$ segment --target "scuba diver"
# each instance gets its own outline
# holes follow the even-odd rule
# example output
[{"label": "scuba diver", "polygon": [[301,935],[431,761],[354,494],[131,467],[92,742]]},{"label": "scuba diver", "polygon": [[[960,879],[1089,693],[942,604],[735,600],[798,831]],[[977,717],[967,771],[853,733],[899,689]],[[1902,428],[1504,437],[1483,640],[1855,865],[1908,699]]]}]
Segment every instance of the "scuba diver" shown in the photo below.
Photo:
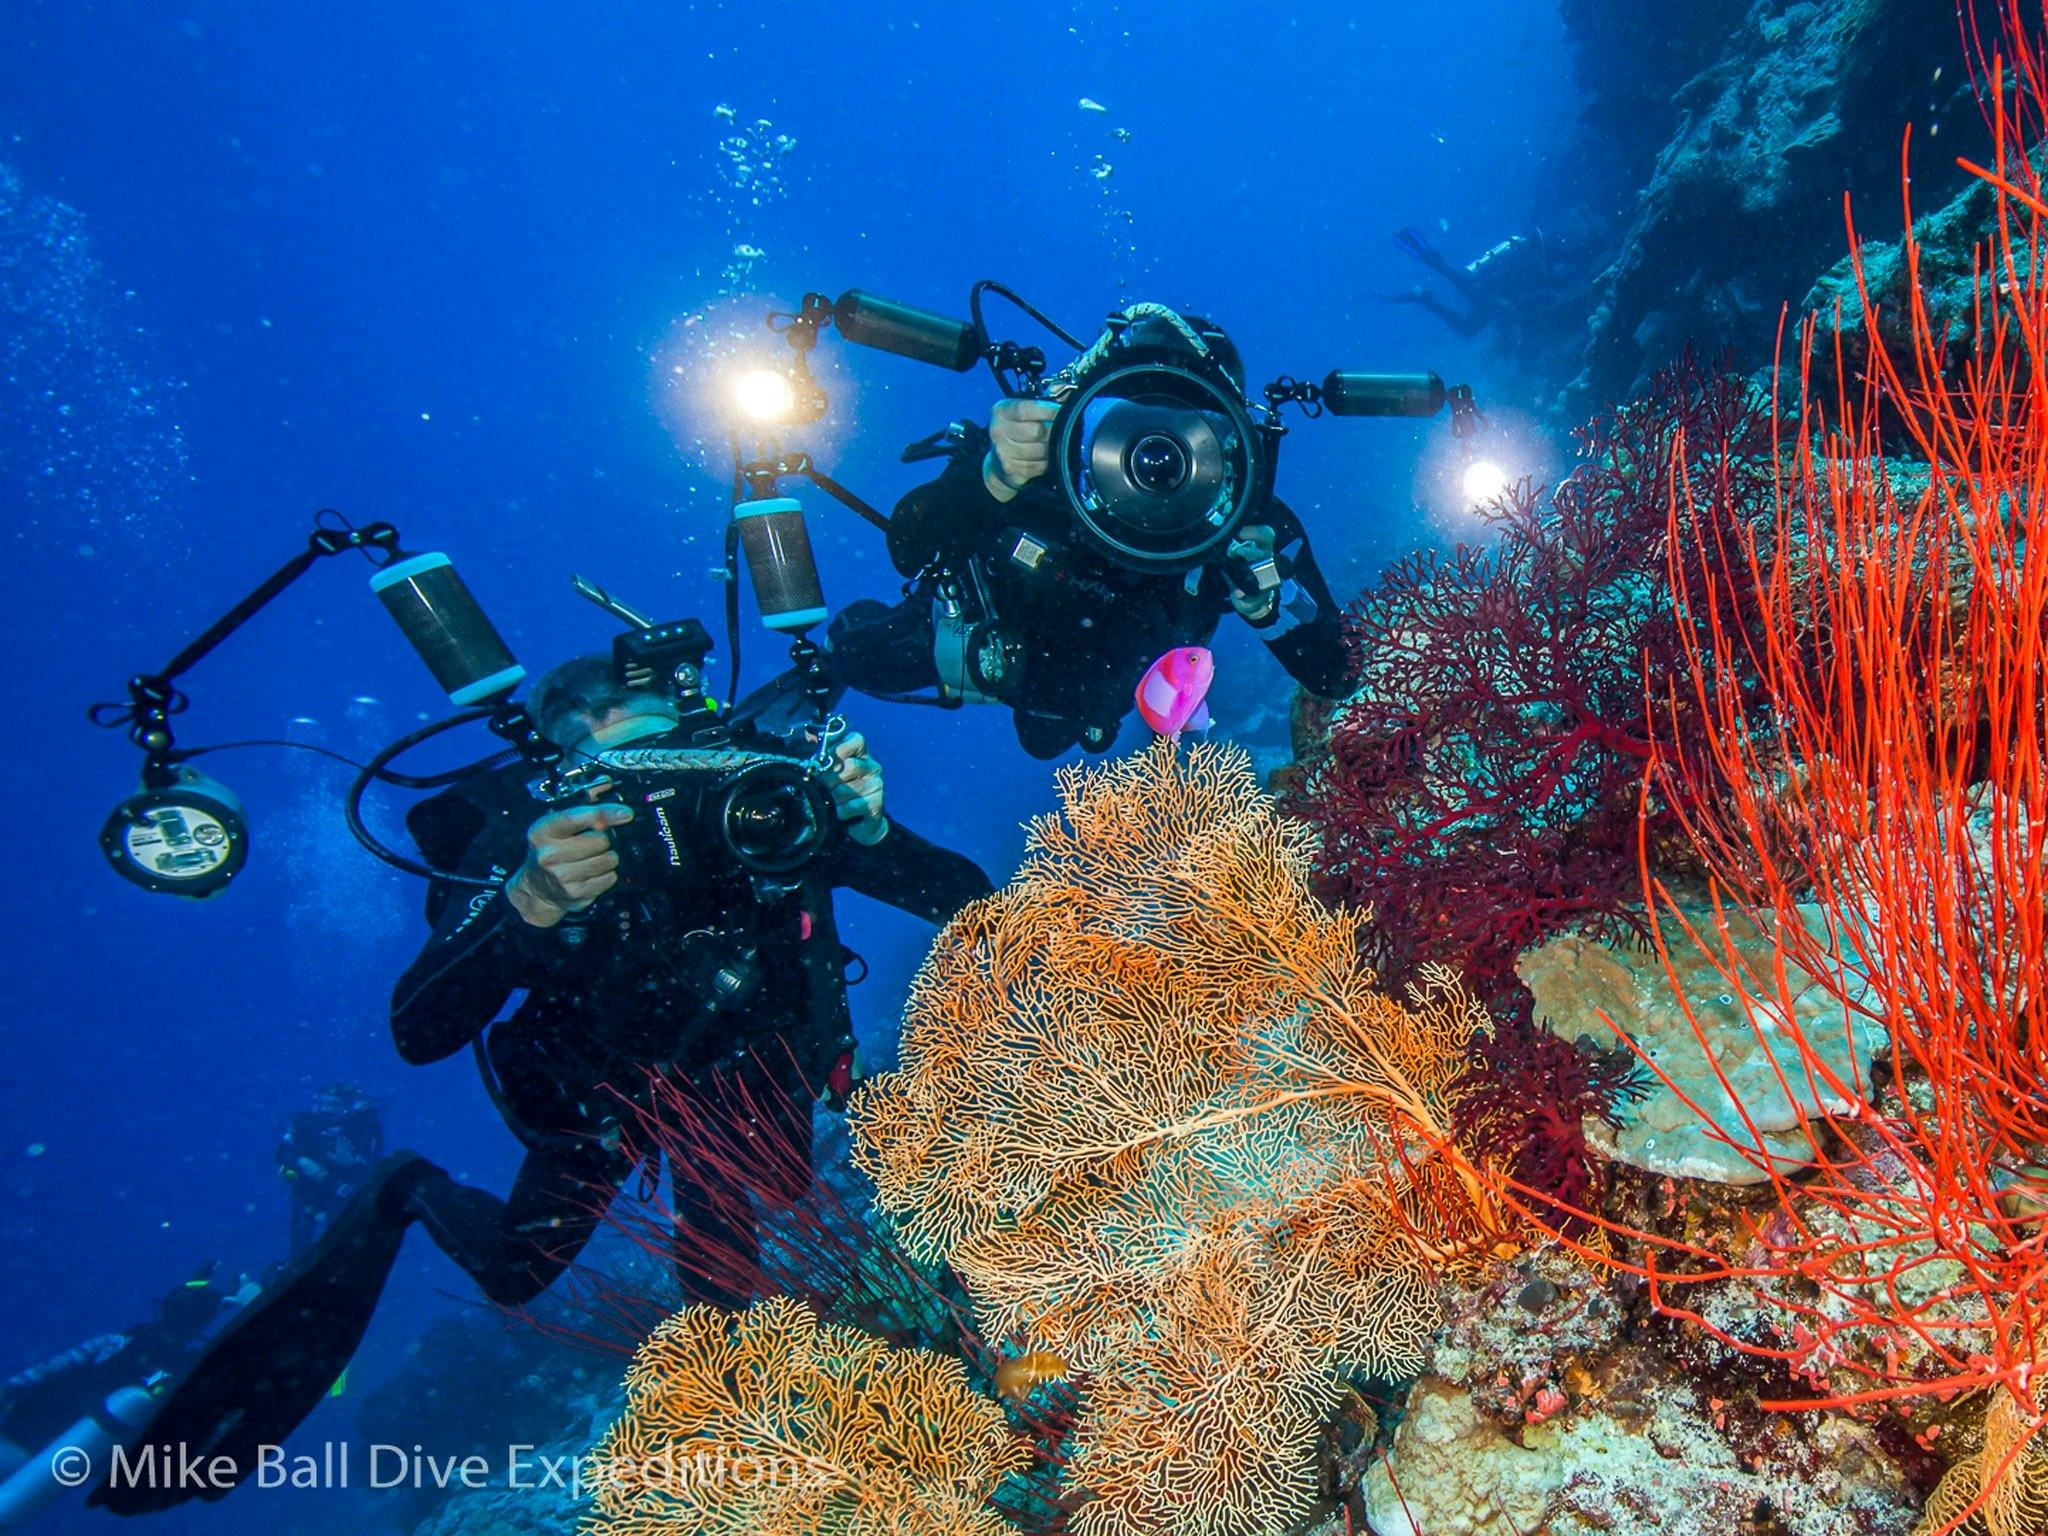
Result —
[{"label": "scuba diver", "polygon": [[224,1312],[243,1298],[247,1291],[219,1283],[211,1263],[164,1296],[149,1319],[113,1332],[97,1335],[0,1382],[0,1529],[12,1527],[62,1490],[45,1471],[50,1453],[62,1445],[99,1449],[129,1435],[150,1409],[149,1389],[183,1367]]},{"label": "scuba diver", "polygon": [[210,1334],[282,1276],[346,1204],[384,1154],[381,1108],[353,1084],[330,1084],[288,1122],[275,1156],[289,1195],[290,1233],[288,1256],[258,1278],[245,1274],[227,1284],[211,1262],[162,1298],[150,1320],[89,1339],[0,1383],[0,1529],[9,1529],[64,1490],[47,1473],[51,1451],[75,1445],[96,1456],[130,1437],[156,1409],[155,1391],[177,1378],[199,1358]]},{"label": "scuba diver", "polygon": [[1505,320],[1525,298],[1534,295],[1557,270],[1558,253],[1541,229],[1506,237],[1463,266],[1451,263],[1419,229],[1409,225],[1398,232],[1393,239],[1408,255],[1445,280],[1463,303],[1462,309],[1423,287],[1384,296],[1386,302],[1412,304],[1423,308],[1466,340]]},{"label": "scuba diver", "polygon": [[385,1154],[381,1107],[354,1085],[336,1083],[321,1089],[310,1107],[294,1115],[284,1131],[276,1153],[277,1166],[290,1194],[289,1257],[296,1258],[312,1244]]},{"label": "scuba diver", "polygon": [[[789,826],[787,802],[724,793],[722,822],[677,810],[695,792],[666,780],[635,802],[582,796],[536,814],[528,766],[483,770],[413,807],[407,823],[428,865],[473,881],[434,880],[426,897],[431,936],[392,994],[391,1027],[402,1058],[423,1065],[471,1047],[493,1100],[527,1151],[507,1198],[465,1185],[430,1160],[406,1151],[384,1158],[322,1234],[169,1391],[144,1437],[148,1445],[228,1456],[244,1477],[261,1446],[279,1443],[310,1413],[357,1349],[407,1230],[417,1222],[493,1303],[515,1308],[540,1295],[576,1258],[643,1159],[627,1133],[654,1109],[656,1075],[739,1087],[718,1097],[776,1121],[759,1132],[797,1145],[807,1172],[814,1096],[850,1087],[851,1037],[846,951],[833,924],[832,890],[847,887],[938,923],[992,887],[972,861],[928,843],[885,815],[882,771],[856,733],[820,749],[829,770],[808,855],[798,867],[773,863],[771,843]],[[657,756],[666,745],[715,738],[726,760],[749,756],[693,682],[669,696],[614,657],[577,657],[542,676],[527,703],[533,725],[574,764],[614,765]],[[758,1170],[691,1168],[669,1165],[677,1270],[689,1299],[743,1305],[751,1297],[716,1294],[685,1267],[694,1245],[758,1251],[717,1212],[800,1200],[804,1189],[766,1187]],[[235,1478],[214,1486],[170,1489],[101,1484],[91,1502],[134,1514],[228,1492]],[[739,1194],[708,1188],[716,1179],[749,1180]]]},{"label": "scuba diver", "polygon": [[[963,421],[905,455],[951,459],[940,477],[902,497],[888,523],[889,555],[909,584],[903,602],[858,601],[834,617],[827,641],[834,679],[874,698],[943,703],[986,702],[1010,707],[1021,745],[1036,758],[1054,758],[1077,744],[1094,753],[1110,748],[1146,668],[1170,648],[1207,644],[1228,612],[1249,624],[1294,679],[1315,694],[1338,698],[1354,685],[1340,611],[1295,514],[1271,494],[1269,470],[1245,450],[1253,432],[1240,353],[1219,327],[1156,305],[1140,305],[1112,318],[1101,338],[1034,398],[1005,398],[994,406],[986,429]],[[1187,406],[1104,395],[1089,409],[1088,490],[1095,523],[1078,529],[1074,500],[1056,472],[1052,432],[1062,402],[1121,371],[1190,381]]]}]

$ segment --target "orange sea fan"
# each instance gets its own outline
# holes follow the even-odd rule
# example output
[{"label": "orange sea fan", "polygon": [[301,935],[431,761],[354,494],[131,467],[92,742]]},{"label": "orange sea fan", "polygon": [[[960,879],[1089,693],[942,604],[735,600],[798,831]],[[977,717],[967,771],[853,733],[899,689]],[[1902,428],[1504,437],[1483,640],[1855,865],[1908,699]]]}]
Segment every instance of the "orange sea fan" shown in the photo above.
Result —
[{"label": "orange sea fan", "polygon": [[1274,813],[1239,749],[1162,743],[1125,761],[1061,774],[1061,813],[1032,824],[1027,861],[1008,888],[960,915],[941,936],[910,994],[901,1068],[864,1086],[852,1107],[856,1155],[913,1252],[955,1266],[988,1333],[1056,1351],[1086,1379],[1071,1476],[1090,1496],[1075,1524],[1090,1536],[1278,1530],[1306,1475],[1306,1447],[1348,1373],[1414,1370],[1435,1319],[1434,1279],[1482,1263],[1515,1239],[1487,1178],[1451,1142],[1449,1089],[1488,1018],[1446,972],[1430,971],[1403,1004],[1378,993],[1357,962],[1358,913],[1329,909],[1309,893],[1309,836]]},{"label": "orange sea fan", "polygon": [[627,1377],[627,1410],[599,1444],[587,1477],[596,1490],[584,1536],[815,1536],[852,1531],[890,1532],[898,1536],[993,1536],[1013,1530],[988,1503],[1001,1481],[1030,1461],[1030,1448],[1010,1432],[1000,1407],[972,1390],[960,1361],[921,1350],[897,1349],[855,1330],[821,1325],[801,1303],[780,1296],[733,1315],[701,1304],[671,1316],[642,1346]]}]

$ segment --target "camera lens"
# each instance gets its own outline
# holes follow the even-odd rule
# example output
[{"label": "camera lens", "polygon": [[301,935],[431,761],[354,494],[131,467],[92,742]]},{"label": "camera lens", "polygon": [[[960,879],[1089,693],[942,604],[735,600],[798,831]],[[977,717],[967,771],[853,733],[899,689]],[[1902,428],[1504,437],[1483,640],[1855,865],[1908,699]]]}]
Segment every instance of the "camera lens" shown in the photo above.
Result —
[{"label": "camera lens", "polygon": [[1168,495],[1177,490],[1188,480],[1190,460],[1187,445],[1171,435],[1153,431],[1133,443],[1129,453],[1129,470],[1132,481],[1142,489],[1156,495]]},{"label": "camera lens", "polygon": [[724,794],[718,825],[729,852],[746,868],[759,872],[778,873],[791,871],[810,860],[825,828],[813,793],[799,768],[789,764],[760,765],[742,772]]}]

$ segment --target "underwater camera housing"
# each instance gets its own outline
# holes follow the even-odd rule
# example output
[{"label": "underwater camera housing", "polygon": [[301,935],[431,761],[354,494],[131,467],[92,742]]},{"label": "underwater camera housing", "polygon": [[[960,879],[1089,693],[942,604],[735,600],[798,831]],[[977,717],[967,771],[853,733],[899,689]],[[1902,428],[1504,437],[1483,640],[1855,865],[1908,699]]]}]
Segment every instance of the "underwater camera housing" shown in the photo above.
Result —
[{"label": "underwater camera housing", "polygon": [[668,694],[677,709],[677,724],[659,737],[614,748],[547,774],[533,788],[538,798],[556,804],[611,798],[635,808],[635,819],[613,830],[623,883],[643,886],[702,879],[708,870],[738,871],[761,886],[779,883],[802,870],[822,849],[833,820],[830,804],[809,760],[736,746],[729,728],[702,690],[703,665],[713,643],[701,621],[686,619],[614,636],[614,675],[623,688]]},{"label": "underwater camera housing", "polygon": [[[1471,391],[1429,372],[1385,373],[1333,370],[1318,384],[1283,375],[1253,394],[1236,347],[1218,326],[1159,304],[1137,304],[1110,315],[1098,340],[1084,344],[1006,286],[985,279],[971,289],[966,321],[851,289],[835,300],[813,292],[796,316],[769,316],[796,348],[796,375],[804,391],[818,393],[802,360],[828,322],[850,341],[959,373],[985,362],[1006,396],[1055,400],[1060,408],[1051,425],[1051,479],[1072,513],[1074,541],[1112,564],[1150,574],[1180,575],[1205,567],[1221,568],[1240,592],[1280,586],[1283,573],[1240,531],[1257,520],[1273,493],[1284,406],[1295,405],[1304,415],[1428,417],[1450,406],[1454,433],[1467,439],[1479,423]],[[989,291],[1005,299],[1077,353],[1073,363],[1050,375],[1042,349],[991,338],[981,307]],[[934,439],[906,453],[924,457]]]},{"label": "underwater camera housing", "polygon": [[1051,427],[1051,467],[1082,539],[1111,561],[1140,571],[1178,573],[1209,562],[1271,495],[1277,446],[1271,429],[1253,418],[1234,349],[1218,329],[1156,306],[1142,306],[1112,319],[1103,338],[1052,384],[1061,407]]}]

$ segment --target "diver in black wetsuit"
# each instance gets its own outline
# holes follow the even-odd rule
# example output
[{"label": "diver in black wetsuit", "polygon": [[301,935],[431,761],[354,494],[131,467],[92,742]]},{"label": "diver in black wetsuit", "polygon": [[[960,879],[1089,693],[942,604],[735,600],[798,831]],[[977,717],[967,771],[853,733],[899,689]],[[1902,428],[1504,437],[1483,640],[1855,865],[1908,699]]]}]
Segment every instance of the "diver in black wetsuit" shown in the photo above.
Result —
[{"label": "diver in black wetsuit", "polygon": [[[183,1367],[203,1336],[242,1295],[235,1285],[219,1283],[210,1264],[164,1296],[150,1319],[89,1338],[49,1359],[19,1371],[0,1382],[0,1482],[8,1479],[42,1448],[63,1443],[62,1436],[85,1417],[105,1414],[102,1405],[124,1389],[138,1389]],[[0,1529],[9,1526],[16,1512],[0,1496]],[[24,1514],[36,1507],[24,1499]],[[127,1429],[114,1425],[117,1436]]]},{"label": "diver in black wetsuit", "polygon": [[[516,780],[468,785],[425,808],[437,839],[466,841],[461,873],[511,876],[500,892],[463,903],[444,887],[428,897],[436,931],[394,992],[391,1022],[400,1053],[411,1063],[435,1062],[472,1043],[516,989],[528,994],[510,1018],[491,1032],[487,1049],[503,1108],[530,1150],[508,1202],[500,1203],[424,1165],[390,1188],[495,1302],[529,1300],[572,1260],[598,1220],[588,1190],[619,1186],[634,1166],[615,1135],[629,1100],[644,1108],[647,1067],[690,1077],[713,1071],[777,1113],[777,1136],[808,1148],[812,1099],[845,1069],[852,1047],[844,965],[829,893],[845,886],[938,923],[991,889],[985,873],[962,856],[937,848],[882,815],[880,772],[857,736],[840,745],[842,830],[792,894],[768,908],[750,899],[743,882],[711,874],[687,891],[664,885],[594,905],[618,879],[608,835],[624,808],[606,803],[550,813],[525,826],[532,804]],[[664,700],[618,692],[604,657],[560,667],[536,689],[532,707],[543,730],[573,752],[620,744],[673,721]],[[672,1169],[676,1211],[686,1224],[716,1219],[692,1169]],[[724,1243],[750,1235],[717,1232]]]},{"label": "diver in black wetsuit", "polygon": [[[1204,564],[1182,574],[1133,570],[1072,539],[1070,511],[1048,475],[1050,424],[1058,408],[1053,400],[1007,399],[993,409],[988,430],[962,424],[946,449],[953,461],[938,479],[905,495],[890,520],[889,549],[895,567],[918,586],[900,605],[858,601],[836,616],[828,634],[833,673],[851,688],[882,698],[901,697],[935,686],[948,701],[995,702],[1011,707],[1019,740],[1034,757],[1053,758],[1078,743],[1090,751],[1107,750],[1132,706],[1135,687],[1150,664],[1174,646],[1207,644],[1225,615],[1234,611],[1251,626],[1297,683],[1324,697],[1339,697],[1354,686],[1340,612],[1294,512],[1273,497],[1239,531],[1229,565]],[[985,665],[960,663],[961,643],[923,576],[943,564],[979,585],[1011,649],[996,679]],[[1243,391],[1244,370],[1234,344],[1209,322],[1189,318],[1186,329],[1148,317],[1124,329],[1126,344],[1166,350],[1200,347]],[[1229,573],[1272,561],[1278,582],[1260,591],[1238,587]]]},{"label": "diver in black wetsuit", "polygon": [[383,1158],[385,1150],[380,1106],[354,1085],[339,1083],[322,1088],[311,1105],[293,1116],[282,1135],[276,1153],[279,1174],[291,1195],[289,1256],[295,1258],[311,1246]]},{"label": "diver in black wetsuit", "polygon": [[[778,1121],[771,1134],[808,1152],[813,1098],[826,1084],[843,1093],[851,1049],[844,952],[833,919],[832,890],[848,887],[937,922],[992,889],[970,860],[926,842],[884,815],[881,770],[855,735],[840,743],[831,795],[839,817],[822,851],[771,898],[705,858],[700,880],[622,886],[613,834],[634,812],[610,800],[535,814],[522,769],[477,776],[416,807],[408,821],[430,865],[499,882],[490,889],[433,884],[427,901],[434,932],[392,996],[392,1031],[409,1062],[434,1062],[478,1041],[516,992],[525,998],[487,1037],[488,1087],[528,1152],[507,1199],[464,1185],[427,1159],[406,1152],[388,1158],[288,1275],[231,1326],[167,1400],[146,1434],[152,1446],[203,1445],[249,1470],[258,1446],[279,1442],[307,1415],[358,1345],[406,1229],[417,1221],[494,1303],[517,1306],[539,1294],[574,1260],[639,1162],[620,1132],[649,1101],[650,1073],[722,1077],[741,1091],[711,1097],[765,1108]],[[554,669],[537,684],[528,707],[541,731],[574,759],[628,744],[652,746],[679,724],[674,702],[618,683],[609,658],[584,657]],[[754,1234],[731,1232],[712,1212],[736,1206],[699,1187],[704,1170],[670,1167],[681,1255],[695,1242],[744,1249]],[[92,1500],[132,1514],[228,1489],[169,1490],[101,1485]],[[788,1202],[805,1192],[749,1183],[744,1194]]]},{"label": "diver in black wetsuit", "polygon": [[1507,236],[1464,265],[1453,264],[1418,228],[1407,226],[1393,238],[1406,254],[1442,278],[1460,302],[1455,304],[1422,287],[1383,296],[1387,302],[1419,306],[1466,340],[1510,321],[1521,307],[1534,303],[1563,283],[1563,253],[1557,241],[1539,230]]}]

